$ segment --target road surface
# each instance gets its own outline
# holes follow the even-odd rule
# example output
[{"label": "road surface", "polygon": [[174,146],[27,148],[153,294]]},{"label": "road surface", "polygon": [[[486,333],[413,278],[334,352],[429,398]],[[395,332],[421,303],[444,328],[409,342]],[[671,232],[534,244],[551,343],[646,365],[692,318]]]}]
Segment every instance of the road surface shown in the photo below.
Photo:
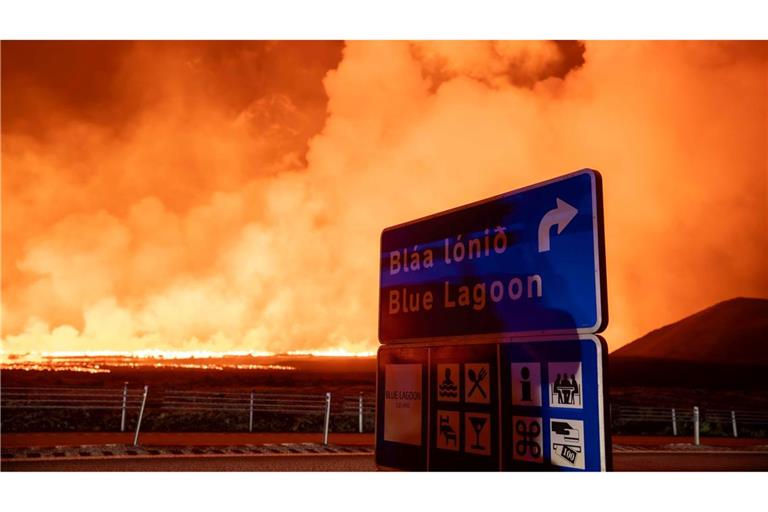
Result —
[{"label": "road surface", "polygon": [[[5,471],[372,471],[376,470],[373,454],[349,454],[339,455],[323,454],[319,455],[283,455],[233,456],[116,458],[52,460],[4,460],[0,470]],[[636,451],[616,453],[614,457],[615,470],[620,471],[768,471],[768,452],[731,452],[723,451],[701,452],[652,452]]]},{"label": "road surface", "polygon": [[[289,443],[322,442],[322,433],[219,433],[197,432],[141,432],[140,441],[141,446],[219,446],[274,443]],[[62,432],[40,433],[4,433],[0,434],[0,445],[7,448],[18,447],[41,447],[121,444],[133,444],[134,432],[117,433],[113,432]],[[374,436],[370,433],[361,434],[355,433],[331,433],[329,435],[329,443],[350,446],[374,446]]]},{"label": "road surface", "polygon": [[614,454],[614,470],[619,471],[768,471],[768,452],[673,452],[659,453],[638,451]]},{"label": "road surface", "polygon": [[[141,434],[140,441],[141,446],[220,446],[274,443],[291,443],[322,442],[322,433],[220,433],[198,432],[147,432]],[[125,444],[133,444],[134,433],[94,432],[11,433],[0,432],[0,446],[5,447],[38,447]],[[613,435],[612,439],[613,445],[657,447],[672,444],[692,442],[692,437],[652,436],[619,436]],[[768,445],[768,439],[716,437],[702,438],[702,443],[712,447],[726,447],[736,449],[746,448],[758,445]],[[373,446],[375,441],[373,433],[331,433],[329,435],[329,443],[348,446]]]},{"label": "road surface", "polygon": [[347,455],[296,455],[250,456],[135,458],[113,458],[74,460],[4,461],[0,470],[5,471],[373,471],[377,469],[371,454],[349,454]]}]

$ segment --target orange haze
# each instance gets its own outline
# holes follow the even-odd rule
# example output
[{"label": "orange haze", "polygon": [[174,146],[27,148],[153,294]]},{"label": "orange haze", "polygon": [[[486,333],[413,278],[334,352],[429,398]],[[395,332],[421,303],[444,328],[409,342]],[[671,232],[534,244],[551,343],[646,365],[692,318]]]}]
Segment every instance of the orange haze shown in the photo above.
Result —
[{"label": "orange haze", "polygon": [[649,330],[732,296],[768,296],[768,155],[768,44],[761,42],[512,42],[194,43],[172,42],[6,42],[2,43],[2,352],[180,350],[285,352],[307,350],[372,351],[377,345],[378,240],[381,228],[585,167],[599,169],[604,177],[610,324],[605,336],[613,350]]}]

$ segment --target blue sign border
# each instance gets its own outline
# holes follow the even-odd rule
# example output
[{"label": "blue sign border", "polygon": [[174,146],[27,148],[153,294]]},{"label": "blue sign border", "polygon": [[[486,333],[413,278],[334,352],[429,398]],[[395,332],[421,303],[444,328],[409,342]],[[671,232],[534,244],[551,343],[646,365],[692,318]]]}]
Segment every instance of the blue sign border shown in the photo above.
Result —
[{"label": "blue sign border", "polygon": [[592,226],[595,262],[595,324],[591,326],[565,329],[492,332],[444,336],[413,337],[393,339],[383,339],[382,334],[383,311],[382,307],[381,280],[380,284],[378,322],[378,337],[381,344],[395,344],[436,341],[443,341],[470,338],[491,341],[501,336],[556,336],[562,334],[595,334],[603,331],[608,325],[607,287],[605,265],[604,224],[602,178],[599,172],[588,167],[578,171],[478,201],[386,228],[381,233],[380,248],[386,233],[408,226],[473,207],[499,200],[533,189],[542,187],[585,174],[590,177],[592,190]]},{"label": "blue sign border", "polygon": [[[588,437],[593,438],[596,432],[599,449],[599,460],[594,460],[593,451],[587,450],[584,470],[559,466],[558,471],[605,471],[612,470],[612,447],[610,431],[606,427],[609,423],[606,405],[608,401],[608,391],[606,383],[607,345],[602,337],[593,335],[560,336],[505,339],[499,342],[500,350],[500,381],[510,381],[508,362],[526,362],[521,359],[529,359],[533,362],[542,362],[542,381],[547,382],[549,378],[543,378],[547,371],[546,364],[553,361],[550,354],[555,353],[558,360],[567,355],[569,361],[581,361],[584,369],[583,389],[592,388],[596,393],[584,393],[584,406],[578,409],[565,409],[542,402],[542,406],[528,406],[512,404],[506,385],[502,391],[502,406],[506,401],[517,414],[523,416],[529,415],[541,417],[545,424],[555,417],[564,420],[570,419],[584,421],[585,428],[594,432]],[[513,471],[552,470],[535,463],[502,461],[504,468]],[[549,429],[545,427],[543,438],[547,455],[551,450],[551,443],[549,437]],[[502,432],[511,432],[511,422],[505,423],[512,415],[502,416]],[[596,424],[587,420],[594,416],[598,417]],[[548,354],[547,361],[543,363],[544,354]]]},{"label": "blue sign border", "polygon": [[[423,404],[422,419],[423,430],[422,435],[423,443],[421,447],[406,446],[383,441],[383,387],[382,372],[383,364],[400,363],[422,363],[427,373],[431,371],[430,348],[453,346],[470,352],[472,345],[498,344],[497,375],[500,384],[504,380],[502,372],[506,367],[507,357],[503,352],[524,349],[524,345],[542,344],[542,350],[547,350],[545,344],[561,343],[576,352],[582,353],[585,344],[590,348],[594,347],[594,360],[589,361],[589,367],[594,363],[597,409],[597,424],[589,428],[597,428],[600,450],[599,463],[587,461],[585,470],[561,467],[554,471],[608,471],[613,470],[612,445],[608,414],[607,362],[608,354],[606,341],[601,337],[594,335],[572,335],[561,335],[542,337],[498,337],[494,340],[456,340],[452,342],[420,342],[416,344],[380,345],[377,355],[377,376],[376,383],[377,395],[376,418],[376,463],[378,468],[384,470],[430,470],[430,434],[432,427],[431,410],[433,406],[431,396],[431,374],[422,376],[424,395],[429,399]],[[506,460],[499,459],[499,469],[506,471],[553,471],[551,465],[521,463],[512,468]],[[499,412],[498,421],[498,434],[503,436],[509,426],[502,409],[504,396],[500,387],[497,396]],[[558,409],[558,415],[586,420],[585,416],[578,412]],[[548,420],[552,413],[548,411],[541,417]],[[391,464],[395,459],[400,465]],[[484,470],[488,468],[470,468]],[[382,359],[382,352],[387,354]],[[549,442],[548,435],[544,441]],[[500,438],[499,451],[502,443]]]}]

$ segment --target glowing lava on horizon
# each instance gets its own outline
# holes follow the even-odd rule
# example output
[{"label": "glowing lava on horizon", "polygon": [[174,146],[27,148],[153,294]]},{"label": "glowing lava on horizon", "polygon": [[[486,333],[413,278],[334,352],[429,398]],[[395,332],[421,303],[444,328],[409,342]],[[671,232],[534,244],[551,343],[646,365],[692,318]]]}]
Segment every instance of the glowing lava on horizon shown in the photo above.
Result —
[{"label": "glowing lava on horizon", "polygon": [[228,352],[198,351],[165,351],[157,349],[147,349],[134,351],[81,351],[33,352],[21,354],[9,354],[0,352],[0,370],[47,371],[66,371],[92,373],[110,373],[111,369],[128,368],[198,369],[218,371],[229,370],[266,370],[289,371],[297,370],[294,365],[276,363],[280,359],[290,357],[372,357],[376,354],[372,352],[357,353],[336,349],[306,352],[294,351],[281,354],[262,352],[232,351]]}]

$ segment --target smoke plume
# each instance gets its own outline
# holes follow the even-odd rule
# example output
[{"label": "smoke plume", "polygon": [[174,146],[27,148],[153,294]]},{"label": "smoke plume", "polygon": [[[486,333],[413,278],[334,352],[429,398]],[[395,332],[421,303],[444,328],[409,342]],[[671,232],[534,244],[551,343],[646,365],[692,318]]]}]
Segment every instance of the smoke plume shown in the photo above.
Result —
[{"label": "smoke plume", "polygon": [[272,351],[340,349],[369,352],[377,347],[378,243],[381,228],[583,168],[599,169],[604,179],[610,325],[605,335],[612,350],[659,326],[733,296],[768,296],[768,44],[760,42],[361,42],[341,43],[92,43],[2,43],[2,132],[2,343],[4,352],[83,350],[233,350]]}]

